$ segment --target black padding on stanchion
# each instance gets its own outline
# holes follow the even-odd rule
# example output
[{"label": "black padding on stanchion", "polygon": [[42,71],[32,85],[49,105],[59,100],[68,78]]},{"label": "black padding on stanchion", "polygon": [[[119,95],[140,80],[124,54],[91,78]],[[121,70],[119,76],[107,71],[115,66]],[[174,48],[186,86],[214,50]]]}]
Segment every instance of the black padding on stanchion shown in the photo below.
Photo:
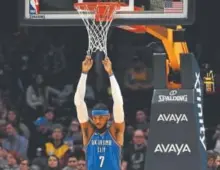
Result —
[{"label": "black padding on stanchion", "polygon": [[153,66],[154,72],[153,70],[154,74],[154,80],[153,82],[154,88],[159,89],[163,89],[168,87],[166,87],[167,82],[166,77],[166,58],[165,54],[161,53],[156,53],[158,54],[154,54]]},{"label": "black padding on stanchion", "polygon": [[151,109],[151,114],[150,129],[148,139],[148,147],[146,157],[146,161],[145,170],[206,170],[207,166],[205,139],[205,131],[203,119],[203,111],[202,107],[203,97],[203,87],[199,71],[199,68],[193,55],[189,54],[184,56],[182,68],[181,72],[183,80],[181,82],[186,81],[184,88],[175,90],[163,89],[155,89],[153,95]]},{"label": "black padding on stanchion", "polygon": [[194,83],[196,78],[194,73],[196,72],[200,72],[200,71],[197,61],[196,62],[195,58],[193,54],[182,54],[180,59],[181,65],[181,76],[182,88],[185,89],[193,89],[194,87]]},{"label": "black padding on stanchion", "polygon": [[180,29],[182,30],[174,30],[173,33],[173,41],[176,42],[184,42],[185,40],[185,36],[184,32],[185,34],[185,29]]}]

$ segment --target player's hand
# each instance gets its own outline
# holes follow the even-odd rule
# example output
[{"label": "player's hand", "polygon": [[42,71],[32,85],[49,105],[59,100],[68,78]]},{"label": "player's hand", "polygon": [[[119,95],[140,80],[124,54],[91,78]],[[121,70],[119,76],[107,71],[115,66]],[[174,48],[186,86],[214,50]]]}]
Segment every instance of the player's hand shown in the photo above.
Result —
[{"label": "player's hand", "polygon": [[109,58],[106,56],[102,62],[105,70],[109,75],[112,75],[113,73],[112,68],[112,64]]},{"label": "player's hand", "polygon": [[82,72],[84,73],[88,73],[90,69],[91,69],[93,65],[93,61],[91,57],[92,56],[86,56],[85,60],[82,62]]}]

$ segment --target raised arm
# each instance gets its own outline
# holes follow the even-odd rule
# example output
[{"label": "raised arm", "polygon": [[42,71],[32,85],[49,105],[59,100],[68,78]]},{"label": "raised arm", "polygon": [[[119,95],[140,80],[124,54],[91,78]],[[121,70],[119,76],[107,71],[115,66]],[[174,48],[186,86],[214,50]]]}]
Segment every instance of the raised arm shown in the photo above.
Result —
[{"label": "raised arm", "polygon": [[84,123],[88,122],[89,119],[87,107],[85,102],[84,99],[86,91],[86,85],[87,75],[86,73],[82,73],[77,86],[76,92],[74,98],[74,103],[76,107],[77,115],[78,119],[81,124]]},{"label": "raised arm", "polygon": [[80,123],[83,136],[83,142],[86,146],[90,138],[94,131],[94,130],[91,124],[90,124],[87,107],[85,101],[84,101],[86,90],[87,73],[91,68],[93,64],[93,61],[90,56],[86,56],[86,57],[82,64],[82,71],[81,76],[79,80],[74,98],[74,103],[76,107],[77,115],[78,119]]},{"label": "raised arm", "polygon": [[113,73],[112,76],[111,74],[109,78],[110,80],[111,88],[112,92],[113,104],[113,114],[115,123],[124,123],[124,113],[123,104],[123,100],[120,88],[118,83]]},{"label": "raised arm", "polygon": [[26,101],[28,105],[29,106],[34,109],[38,108],[36,107],[39,106],[43,105],[43,103],[41,99],[39,98],[35,98],[33,97],[35,94],[32,86],[30,86],[27,88],[26,95]]},{"label": "raised arm", "polygon": [[123,104],[123,100],[120,88],[118,83],[113,73],[112,69],[112,65],[110,59],[107,57],[105,57],[104,61],[103,59],[103,64],[105,69],[109,76],[111,86],[113,101],[113,109],[114,123],[115,121],[114,127],[119,131],[124,133],[124,113]]}]

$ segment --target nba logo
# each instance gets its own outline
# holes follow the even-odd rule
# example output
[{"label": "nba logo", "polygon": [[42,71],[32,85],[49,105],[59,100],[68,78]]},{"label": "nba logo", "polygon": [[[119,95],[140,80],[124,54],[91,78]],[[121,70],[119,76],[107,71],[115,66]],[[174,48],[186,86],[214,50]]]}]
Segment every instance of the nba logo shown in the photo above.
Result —
[{"label": "nba logo", "polygon": [[29,13],[32,14],[39,14],[39,0],[29,0],[29,5],[30,3],[29,8]]}]

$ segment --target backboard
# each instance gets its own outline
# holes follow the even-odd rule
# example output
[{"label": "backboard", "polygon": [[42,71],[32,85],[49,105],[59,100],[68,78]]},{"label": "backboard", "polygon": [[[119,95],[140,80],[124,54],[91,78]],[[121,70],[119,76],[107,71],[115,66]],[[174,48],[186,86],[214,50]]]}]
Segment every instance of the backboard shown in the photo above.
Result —
[{"label": "backboard", "polygon": [[[194,20],[195,6],[195,0],[127,0],[121,1],[119,2],[126,4],[121,10],[116,12],[115,18],[112,25],[173,25],[185,25],[192,24]],[[20,24],[24,26],[77,26],[84,25],[79,15],[72,5],[74,4],[73,0],[19,0],[19,16]],[[36,2],[40,3],[39,4],[39,9],[36,9]],[[83,0],[74,0],[76,4],[76,2],[83,2]],[[89,0],[89,2],[93,1],[94,0]]]}]

